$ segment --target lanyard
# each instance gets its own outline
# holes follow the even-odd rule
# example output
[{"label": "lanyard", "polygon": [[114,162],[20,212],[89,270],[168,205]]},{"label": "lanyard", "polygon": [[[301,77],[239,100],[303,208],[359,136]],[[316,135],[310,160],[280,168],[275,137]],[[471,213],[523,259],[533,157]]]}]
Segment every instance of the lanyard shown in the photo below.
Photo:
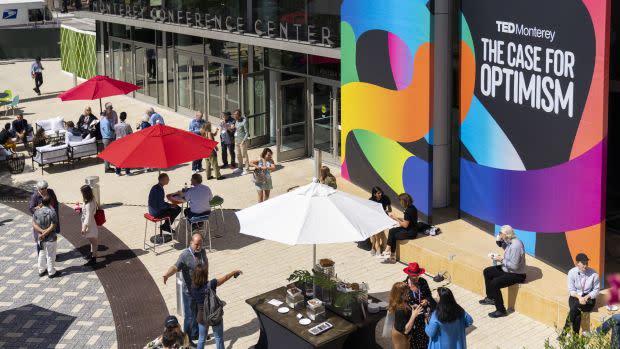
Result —
[{"label": "lanyard", "polygon": [[584,272],[584,276],[583,279],[580,275],[581,286],[583,287],[581,289],[582,293],[585,293],[585,286],[587,279],[587,277]]}]

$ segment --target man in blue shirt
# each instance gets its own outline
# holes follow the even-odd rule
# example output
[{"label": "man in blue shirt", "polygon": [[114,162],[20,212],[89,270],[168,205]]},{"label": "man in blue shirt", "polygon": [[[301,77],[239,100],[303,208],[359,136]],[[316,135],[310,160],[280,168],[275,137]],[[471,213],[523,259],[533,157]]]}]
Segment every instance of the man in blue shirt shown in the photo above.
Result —
[{"label": "man in blue shirt", "polygon": [[[190,121],[189,126],[189,131],[197,135],[201,135],[201,130],[205,123],[202,111],[197,111],[194,119]],[[192,171],[194,174],[203,171],[202,164],[202,159],[198,159],[193,161],[192,162]]]},{"label": "man in blue shirt", "polygon": [[161,173],[158,177],[158,183],[151,188],[148,198],[148,213],[157,218],[169,217],[171,219],[160,226],[162,231],[171,232],[171,225],[182,210],[179,206],[170,204],[165,201],[165,197],[164,186],[169,184],[169,176],[165,173]]},{"label": "man in blue shirt", "polygon": [[152,125],[150,126],[154,126],[158,124],[165,125],[163,117],[159,114],[155,112],[153,107],[149,107],[151,108],[147,109],[147,115],[149,115],[149,123]]},{"label": "man in blue shirt", "polygon": [[31,77],[34,79],[35,83],[35,88],[32,89],[39,95],[41,95],[40,88],[40,87],[43,83],[43,77],[42,72],[44,69],[41,63],[41,58],[37,57],[31,66]]},{"label": "man in blue shirt", "polygon": [[[102,142],[105,150],[115,139],[114,127],[111,120],[107,116],[103,115],[100,121],[100,131],[102,138]],[[105,173],[114,173],[115,171],[110,167],[110,163],[104,159]]]}]

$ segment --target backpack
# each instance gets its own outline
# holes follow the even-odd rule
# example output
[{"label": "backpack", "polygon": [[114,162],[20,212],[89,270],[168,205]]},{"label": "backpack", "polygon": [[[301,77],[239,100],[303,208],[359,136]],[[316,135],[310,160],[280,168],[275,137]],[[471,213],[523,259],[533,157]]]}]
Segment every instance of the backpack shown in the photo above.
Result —
[{"label": "backpack", "polygon": [[206,295],[203,305],[204,323],[205,326],[214,326],[220,324],[222,320],[224,312],[224,302],[220,300],[215,291],[209,288]]}]

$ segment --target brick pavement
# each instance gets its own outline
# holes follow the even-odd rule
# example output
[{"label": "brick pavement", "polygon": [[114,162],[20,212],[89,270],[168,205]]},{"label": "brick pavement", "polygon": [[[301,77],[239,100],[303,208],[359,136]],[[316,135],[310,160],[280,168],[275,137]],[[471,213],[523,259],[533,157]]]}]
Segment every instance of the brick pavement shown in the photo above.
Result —
[{"label": "brick pavement", "polygon": [[47,276],[40,278],[36,267],[36,251],[32,238],[31,217],[0,203],[0,348],[112,348],[116,342],[116,333],[110,305],[101,283],[91,269],[83,266],[84,261],[81,256],[63,236],[59,237],[57,250],[58,256],[57,269],[65,272],[60,278],[50,279]]},{"label": "brick pavement", "polygon": [[[222,232],[223,238],[214,240],[215,252],[209,254],[212,275],[217,276],[237,268],[244,270],[244,275],[222,286],[218,294],[228,303],[225,318],[226,348],[249,348],[258,340],[258,324],[254,313],[244,300],[255,295],[285,284],[287,277],[294,269],[311,267],[312,250],[310,246],[289,246],[267,241],[261,241],[239,234],[232,210],[248,207],[255,202],[255,193],[248,177],[230,176],[230,170],[223,170],[230,177],[223,181],[207,181],[214,192],[225,198],[227,228]],[[79,199],[78,187],[86,176],[97,175],[101,177],[102,197],[105,203],[114,205],[107,209],[107,228],[132,250],[142,249],[146,196],[151,185],[155,183],[156,173],[142,174],[131,177],[119,177],[103,174],[103,165],[88,161],[73,170],[68,167],[56,166],[43,176],[58,193],[61,201],[71,204]],[[480,296],[454,285],[450,285],[457,299],[474,318],[474,328],[468,335],[469,348],[542,348],[545,338],[555,338],[554,330],[515,312],[503,319],[491,320],[485,315],[491,310],[476,303]],[[372,293],[384,299],[393,282],[402,279],[402,265],[384,265],[351,243],[318,246],[318,257],[332,257],[336,261],[337,272],[340,277],[350,281],[368,281]],[[151,292],[160,292],[170,312],[176,312],[175,286],[173,281],[164,286],[161,276],[177,258],[178,250],[156,256],[152,253],[137,255],[155,281],[156,287]],[[272,196],[282,194],[291,186],[305,184],[312,178],[312,160],[305,159],[286,163],[272,175],[274,186]],[[84,102],[61,103],[56,99],[27,101],[23,106],[30,122],[50,115],[50,109],[56,115],[69,115],[68,119],[77,119]],[[125,97],[110,98],[118,111],[127,110],[132,125],[147,107],[146,103]],[[51,91],[63,90],[70,82],[70,77],[55,72],[56,63],[46,61],[47,89]],[[0,175],[0,182],[16,186],[29,185],[40,177],[39,172],[28,172],[27,164],[27,172],[14,176]],[[167,191],[178,190],[189,180],[191,169],[186,165],[170,171],[171,184]],[[0,85],[7,86],[24,84],[3,71],[22,69],[28,62],[0,68]],[[162,111],[167,124],[186,129],[189,119],[174,112]],[[369,195],[347,182],[339,181],[339,188],[364,197]],[[266,223],[279,218],[276,213],[271,217],[266,217]],[[256,157],[259,150],[250,150],[250,157]],[[389,341],[382,340],[383,347],[389,348]],[[332,170],[335,175],[339,174],[338,168]]]}]

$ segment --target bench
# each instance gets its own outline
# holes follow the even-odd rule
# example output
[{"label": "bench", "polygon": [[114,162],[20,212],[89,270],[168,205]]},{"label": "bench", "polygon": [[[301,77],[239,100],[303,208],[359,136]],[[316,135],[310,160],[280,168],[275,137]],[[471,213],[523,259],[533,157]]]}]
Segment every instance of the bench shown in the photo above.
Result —
[{"label": "bench", "polygon": [[76,142],[69,142],[65,144],[54,146],[48,145],[36,148],[36,155],[32,156],[32,167],[34,171],[34,163],[36,162],[41,169],[41,174],[43,174],[43,167],[47,165],[66,162],[70,163],[74,166],[75,162],[83,158],[97,155],[99,151],[97,142],[95,138],[91,138]]}]

